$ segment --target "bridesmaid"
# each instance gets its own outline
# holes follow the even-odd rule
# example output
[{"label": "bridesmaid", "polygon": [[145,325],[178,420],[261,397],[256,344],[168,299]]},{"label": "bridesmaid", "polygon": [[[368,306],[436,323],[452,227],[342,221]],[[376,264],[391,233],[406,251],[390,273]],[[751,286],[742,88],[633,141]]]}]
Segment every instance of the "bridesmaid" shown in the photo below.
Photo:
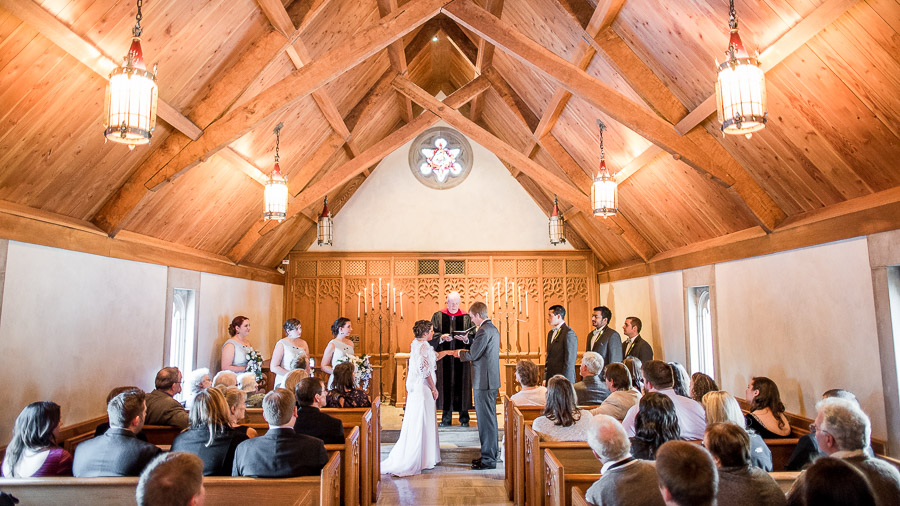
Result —
[{"label": "bridesmaid", "polygon": [[254,349],[247,338],[250,331],[250,325],[249,318],[242,316],[237,316],[232,321],[228,328],[228,332],[231,338],[226,341],[222,348],[221,365],[221,370],[229,370],[238,373],[245,372],[248,360],[246,355]]},{"label": "bridesmaid", "polygon": [[[283,386],[287,374],[292,370],[291,365],[298,356],[303,356],[308,358],[310,354],[307,342],[300,337],[302,330],[300,321],[291,317],[284,323],[283,327],[288,337],[279,340],[274,349],[271,362],[271,371],[276,374],[275,384],[275,388]],[[310,372],[308,364],[306,373]]]},{"label": "bridesmaid", "polygon": [[324,352],[321,366],[321,370],[329,375],[328,390],[332,388],[334,366],[343,361],[345,357],[354,356],[354,347],[353,343],[348,337],[353,328],[348,318],[341,317],[334,322],[331,329],[334,338],[329,342]]}]

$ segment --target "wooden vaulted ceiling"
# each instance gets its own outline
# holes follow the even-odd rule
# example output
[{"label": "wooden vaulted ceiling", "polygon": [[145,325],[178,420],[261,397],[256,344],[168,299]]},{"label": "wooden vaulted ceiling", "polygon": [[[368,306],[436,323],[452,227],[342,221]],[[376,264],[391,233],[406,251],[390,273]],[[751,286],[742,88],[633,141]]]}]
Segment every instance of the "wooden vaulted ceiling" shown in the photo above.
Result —
[{"label": "wooden vaulted ceiling", "polygon": [[[770,118],[767,128],[750,139],[721,137],[714,112],[714,60],[725,49],[728,1],[692,0],[653,3],[642,0],[219,0],[144,0],[143,43],[146,60],[159,63],[160,119],[151,146],[134,149],[105,143],[101,135],[105,77],[127,47],[135,12],[133,0],[0,0],[0,213],[254,269],[273,269],[292,248],[307,248],[315,238],[315,218],[325,194],[336,214],[383,157],[441,119],[494,152],[540,207],[548,211],[558,194],[574,246],[592,250],[606,270],[641,274],[679,266],[672,260],[715,250],[712,260],[784,249],[900,226],[900,61],[900,5],[897,0],[773,0],[736,2],[745,44],[759,48],[767,76]],[[589,184],[598,159],[598,118],[608,125],[605,140],[608,165],[620,181],[620,214],[606,220],[591,216]],[[271,168],[274,145],[273,127],[284,121],[280,151],[290,191],[289,219],[280,224],[261,221],[262,183]]]}]

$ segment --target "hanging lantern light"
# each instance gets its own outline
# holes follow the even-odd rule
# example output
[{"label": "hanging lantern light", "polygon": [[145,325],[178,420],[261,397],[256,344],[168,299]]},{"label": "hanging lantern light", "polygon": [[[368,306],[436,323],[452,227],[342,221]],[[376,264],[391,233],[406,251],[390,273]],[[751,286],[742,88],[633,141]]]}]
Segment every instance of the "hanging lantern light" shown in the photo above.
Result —
[{"label": "hanging lantern light", "polygon": [[606,217],[617,214],[617,185],[615,177],[611,176],[607,168],[605,161],[605,155],[603,139],[603,133],[607,127],[599,120],[596,121],[600,129],[600,167],[597,175],[593,180],[591,191],[591,197],[594,215]]},{"label": "hanging lantern light", "polygon": [[743,134],[749,139],[753,133],[764,128],[767,121],[767,104],[765,78],[757,57],[751,57],[744,47],[738,32],[738,28],[734,0],[730,0],[730,39],[726,61],[718,65],[718,75],[716,84],[717,114],[723,134],[739,135]]},{"label": "hanging lantern light", "polygon": [[279,161],[280,132],[283,127],[283,123],[279,123],[274,130],[276,137],[275,164],[272,172],[265,185],[264,196],[264,219],[267,220],[273,219],[279,221],[285,220],[286,216],[288,201],[288,188],[286,179],[282,175],[280,170]]},{"label": "hanging lantern light", "polygon": [[333,222],[327,206],[327,197],[326,195],[324,202],[323,210],[317,222],[317,241],[318,245],[331,246],[333,242]]},{"label": "hanging lantern light", "polygon": [[559,214],[557,197],[555,195],[554,199],[554,203],[551,215],[549,219],[549,231],[550,243],[555,246],[566,242],[565,233],[565,228],[564,219]]},{"label": "hanging lantern light", "polygon": [[140,25],[142,0],[136,0],[138,8],[131,45],[122,65],[110,72],[105,105],[105,136],[107,140],[128,145],[130,149],[139,144],[149,144],[152,132],[155,128],[158,97],[158,87],[156,77],[156,64],[151,72],[147,70],[143,57],[140,37],[142,30]]}]

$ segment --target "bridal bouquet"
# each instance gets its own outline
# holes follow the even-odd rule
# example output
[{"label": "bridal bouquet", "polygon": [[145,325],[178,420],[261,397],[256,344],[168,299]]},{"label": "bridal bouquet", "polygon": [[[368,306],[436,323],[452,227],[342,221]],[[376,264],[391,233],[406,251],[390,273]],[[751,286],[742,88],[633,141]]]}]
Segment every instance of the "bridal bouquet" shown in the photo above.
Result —
[{"label": "bridal bouquet", "polygon": [[372,375],[372,368],[369,361],[369,356],[365,354],[361,356],[347,356],[339,362],[350,362],[355,366],[354,371],[354,383],[356,387],[366,391]]},{"label": "bridal bouquet", "polygon": [[263,379],[262,365],[263,359],[259,352],[255,350],[252,350],[245,355],[248,361],[246,367],[246,371],[254,373],[257,381],[259,381]]}]

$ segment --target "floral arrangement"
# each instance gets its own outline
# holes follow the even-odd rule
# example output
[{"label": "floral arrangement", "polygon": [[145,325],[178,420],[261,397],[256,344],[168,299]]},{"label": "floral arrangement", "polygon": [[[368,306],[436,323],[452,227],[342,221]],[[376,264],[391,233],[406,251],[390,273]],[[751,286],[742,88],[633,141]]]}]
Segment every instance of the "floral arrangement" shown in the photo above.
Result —
[{"label": "floral arrangement", "polygon": [[261,381],[263,378],[262,365],[263,359],[261,355],[258,351],[250,349],[252,350],[245,355],[248,361],[246,367],[246,371],[249,372],[254,373],[256,378],[257,382]]},{"label": "floral arrangement", "polygon": [[353,355],[342,357],[344,358],[337,363],[350,362],[355,366],[354,371],[354,383],[356,387],[367,391],[369,382],[372,376],[372,368],[369,360],[369,356],[364,354],[364,355],[358,357]]}]

